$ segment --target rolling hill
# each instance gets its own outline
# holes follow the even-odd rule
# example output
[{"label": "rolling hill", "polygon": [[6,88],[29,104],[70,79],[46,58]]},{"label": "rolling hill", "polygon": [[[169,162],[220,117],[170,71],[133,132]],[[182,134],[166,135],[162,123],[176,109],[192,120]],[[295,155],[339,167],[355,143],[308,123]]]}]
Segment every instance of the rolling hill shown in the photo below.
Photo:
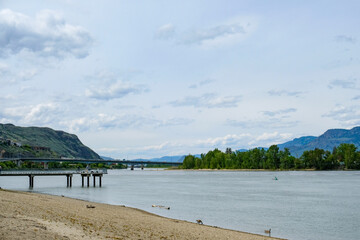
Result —
[{"label": "rolling hill", "polygon": [[50,128],[38,127],[19,127],[12,124],[0,124],[0,151],[3,155],[16,156],[25,156],[29,157],[36,156],[46,156],[74,158],[100,159],[100,156],[88,147],[83,144],[76,135],[67,133],[63,131],[56,131]]},{"label": "rolling hill", "polygon": [[300,157],[304,151],[308,150],[312,150],[316,148],[332,151],[334,147],[336,147],[343,143],[347,143],[352,144],[359,148],[360,146],[360,127],[355,127],[349,130],[343,129],[332,129],[328,130],[323,134],[317,137],[312,136],[308,136],[297,138],[293,140],[282,144],[277,144],[282,151],[284,148],[288,148],[293,156]]}]

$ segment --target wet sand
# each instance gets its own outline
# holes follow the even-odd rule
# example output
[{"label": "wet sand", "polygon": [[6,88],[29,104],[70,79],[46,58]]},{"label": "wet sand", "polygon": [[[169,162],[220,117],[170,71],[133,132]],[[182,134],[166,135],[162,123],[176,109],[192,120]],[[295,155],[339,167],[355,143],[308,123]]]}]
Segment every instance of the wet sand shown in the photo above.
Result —
[{"label": "wet sand", "polygon": [[23,192],[12,191],[2,189],[0,192],[0,239],[8,240],[19,239],[114,239],[242,239],[246,240],[275,239],[260,235],[225,229],[162,217],[141,210],[128,207],[89,202],[65,197]]}]

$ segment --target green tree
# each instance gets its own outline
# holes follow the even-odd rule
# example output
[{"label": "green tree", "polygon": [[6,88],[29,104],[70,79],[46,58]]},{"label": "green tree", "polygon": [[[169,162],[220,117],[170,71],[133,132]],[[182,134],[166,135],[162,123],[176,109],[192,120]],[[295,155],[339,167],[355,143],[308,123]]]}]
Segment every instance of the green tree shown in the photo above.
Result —
[{"label": "green tree", "polygon": [[183,162],[183,168],[186,169],[193,169],[195,166],[195,158],[194,156],[189,154],[189,155],[186,156]]},{"label": "green tree", "polygon": [[279,155],[280,157],[280,169],[291,169],[295,167],[295,157],[291,156],[291,154],[288,148],[285,148],[284,151],[280,151]]},{"label": "green tree", "polygon": [[266,162],[265,167],[269,169],[278,169],[280,164],[279,149],[280,148],[276,145],[272,145],[268,150],[266,153]]},{"label": "green tree", "polygon": [[357,160],[356,157],[357,157],[356,150],[357,149],[355,145],[353,144],[340,144],[337,148],[336,153],[337,151],[337,158],[339,162],[343,162],[345,166],[345,168],[350,169],[351,169],[355,168]]}]

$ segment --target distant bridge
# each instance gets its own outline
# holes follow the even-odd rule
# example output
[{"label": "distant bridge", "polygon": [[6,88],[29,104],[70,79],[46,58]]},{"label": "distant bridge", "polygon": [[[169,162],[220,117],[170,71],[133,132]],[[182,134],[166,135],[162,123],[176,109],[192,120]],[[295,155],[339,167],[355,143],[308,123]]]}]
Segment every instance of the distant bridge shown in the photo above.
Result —
[{"label": "distant bridge", "polygon": [[155,164],[168,165],[177,166],[182,165],[182,162],[175,162],[157,161],[131,160],[123,160],[117,159],[111,160],[95,159],[73,158],[25,158],[21,157],[19,158],[0,158],[0,162],[10,161],[25,162],[23,161],[38,162],[63,162],[80,163],[84,163],[88,164],[95,163],[105,163],[110,164],[117,163],[130,165],[143,164],[141,165],[150,164]]}]

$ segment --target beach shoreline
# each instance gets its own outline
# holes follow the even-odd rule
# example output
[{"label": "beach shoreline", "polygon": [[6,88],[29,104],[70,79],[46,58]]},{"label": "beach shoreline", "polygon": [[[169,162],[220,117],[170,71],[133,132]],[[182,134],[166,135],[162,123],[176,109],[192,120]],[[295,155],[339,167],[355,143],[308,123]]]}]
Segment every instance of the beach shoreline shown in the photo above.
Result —
[{"label": "beach shoreline", "polygon": [[278,238],[271,238],[264,235],[260,235],[194,223],[186,221],[167,218],[151,213],[139,209],[122,206],[91,202],[65,197],[37,193],[16,191],[0,189],[0,239],[95,239],[245,239],[280,239]]}]

